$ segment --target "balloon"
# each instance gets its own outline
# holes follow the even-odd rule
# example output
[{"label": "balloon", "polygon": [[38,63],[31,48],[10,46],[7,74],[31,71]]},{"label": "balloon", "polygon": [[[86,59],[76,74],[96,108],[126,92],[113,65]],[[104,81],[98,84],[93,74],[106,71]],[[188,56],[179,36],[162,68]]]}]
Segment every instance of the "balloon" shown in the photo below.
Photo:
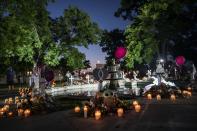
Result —
[{"label": "balloon", "polygon": [[46,70],[45,73],[45,79],[49,82],[53,80],[54,78],[54,74],[52,70]]},{"label": "balloon", "polygon": [[115,51],[115,56],[118,60],[119,59],[123,58],[126,54],[127,51],[125,47],[117,47]]},{"label": "balloon", "polygon": [[184,64],[185,63],[185,59],[184,56],[177,56],[176,59],[176,64],[180,66]]}]

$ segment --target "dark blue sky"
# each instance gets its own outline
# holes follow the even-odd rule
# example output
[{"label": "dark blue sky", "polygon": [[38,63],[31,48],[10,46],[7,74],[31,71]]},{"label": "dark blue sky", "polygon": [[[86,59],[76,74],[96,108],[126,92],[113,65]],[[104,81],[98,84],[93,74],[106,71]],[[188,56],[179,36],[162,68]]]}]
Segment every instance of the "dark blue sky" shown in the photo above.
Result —
[{"label": "dark blue sky", "polygon": [[[118,18],[114,17],[114,13],[118,8],[120,5],[120,0],[56,0],[56,2],[48,5],[48,9],[50,12],[52,17],[54,18],[59,16],[63,14],[63,10],[67,8],[68,8],[69,5],[72,5],[77,7],[87,13],[91,17],[92,21],[96,22],[99,26],[99,27],[103,29],[112,30],[116,28],[123,29],[127,28],[125,27],[130,23],[127,21],[125,21],[120,18]],[[105,61],[105,53],[102,52],[100,47],[97,45],[90,45],[88,49],[81,47],[79,47],[79,50],[84,53],[86,54],[86,59],[89,59],[91,62],[93,66],[94,66],[98,59],[101,63],[104,63]]]}]

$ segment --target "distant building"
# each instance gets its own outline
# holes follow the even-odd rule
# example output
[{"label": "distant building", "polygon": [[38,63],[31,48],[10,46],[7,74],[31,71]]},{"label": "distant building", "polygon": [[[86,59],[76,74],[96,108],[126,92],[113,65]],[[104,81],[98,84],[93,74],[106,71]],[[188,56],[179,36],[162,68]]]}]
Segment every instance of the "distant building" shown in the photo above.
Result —
[{"label": "distant building", "polygon": [[96,64],[96,68],[104,68],[105,64]]}]

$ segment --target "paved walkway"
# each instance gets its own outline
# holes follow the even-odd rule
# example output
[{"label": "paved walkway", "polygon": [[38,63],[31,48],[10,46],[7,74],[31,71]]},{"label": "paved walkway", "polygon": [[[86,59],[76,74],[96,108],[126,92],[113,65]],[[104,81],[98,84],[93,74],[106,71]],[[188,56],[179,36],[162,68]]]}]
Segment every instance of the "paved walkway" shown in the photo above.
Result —
[{"label": "paved walkway", "polygon": [[85,119],[74,113],[72,110],[66,111],[57,112],[45,115],[32,116],[24,119],[16,117],[14,118],[0,118],[0,130],[3,131],[46,131],[89,131],[197,131],[197,94],[192,97],[193,98],[187,99],[180,99],[173,103],[167,99],[163,100],[160,102],[153,100],[143,105],[143,109],[141,113],[136,113],[132,110],[128,111],[123,118],[119,118],[116,116],[107,116],[101,120],[97,121],[92,118]]}]

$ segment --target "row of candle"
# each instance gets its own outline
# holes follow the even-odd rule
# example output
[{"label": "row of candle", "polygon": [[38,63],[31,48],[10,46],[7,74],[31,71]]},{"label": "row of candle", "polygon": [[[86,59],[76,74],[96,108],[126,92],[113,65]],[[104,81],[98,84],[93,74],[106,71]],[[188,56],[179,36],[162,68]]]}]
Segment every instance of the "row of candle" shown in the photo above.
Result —
[{"label": "row of candle", "polygon": [[[135,111],[136,112],[140,112],[141,108],[140,104],[136,101],[134,101],[133,104]],[[101,115],[102,115],[100,110],[96,110],[94,116],[95,114],[95,119],[97,120],[101,119]],[[124,109],[122,108],[118,108],[117,111],[117,115],[118,117],[122,117],[124,113]],[[85,105],[83,109],[84,113],[84,118],[87,118],[88,107],[86,106]],[[75,112],[78,113],[79,113],[81,109],[80,108],[79,106],[76,106],[74,109]]]},{"label": "row of candle", "polygon": [[29,88],[19,88],[19,93],[21,97],[24,97],[28,95],[29,96],[33,95],[32,94],[32,90]]},{"label": "row of candle", "polygon": [[[9,105],[6,105],[2,108],[0,108],[0,117],[2,117],[7,114],[8,118],[9,117],[13,116],[13,112],[11,111],[9,111]],[[24,115],[26,117],[30,116],[31,112],[31,110],[29,109],[24,109],[26,110],[20,109],[17,110],[18,116],[23,116]]]},{"label": "row of candle", "polygon": [[185,90],[182,92],[184,97],[185,96],[191,97],[192,96],[192,92],[190,91]]},{"label": "row of candle", "polygon": [[[171,94],[170,99],[170,100],[175,101],[176,100],[176,96],[173,94]],[[161,99],[161,95],[158,94],[156,97],[156,98],[159,102]],[[152,99],[152,95],[150,94],[148,94],[147,97],[148,100],[151,100]]]},{"label": "row of candle", "polygon": [[6,116],[10,117],[14,115],[13,111],[10,111],[10,106],[15,106],[11,104],[16,104],[16,111],[18,114],[18,116],[23,116],[23,114],[26,118],[27,117],[29,116],[31,112],[30,109],[24,109],[26,110],[20,109],[18,109],[22,107],[22,104],[28,104],[28,99],[19,99],[19,98],[17,95],[14,99],[11,97],[7,99],[5,99],[4,104],[5,105],[1,108],[0,109],[0,116],[3,117],[1,116]]},{"label": "row of candle", "polygon": [[10,97],[9,99],[5,99],[4,104],[13,104],[13,103],[17,104],[19,102],[24,103],[28,103],[28,100],[26,99],[19,99],[18,95],[17,97],[16,95],[15,100],[12,100],[14,99]]},{"label": "row of candle", "polygon": [[[191,97],[192,95],[193,94],[189,91],[183,91],[183,93],[186,97],[187,96]],[[175,101],[176,99],[176,98],[175,94],[171,94],[170,96],[170,100]],[[152,95],[151,94],[147,94],[147,99],[150,100],[152,99]],[[156,97],[156,98],[159,102],[161,99],[161,95],[158,94]]]}]

